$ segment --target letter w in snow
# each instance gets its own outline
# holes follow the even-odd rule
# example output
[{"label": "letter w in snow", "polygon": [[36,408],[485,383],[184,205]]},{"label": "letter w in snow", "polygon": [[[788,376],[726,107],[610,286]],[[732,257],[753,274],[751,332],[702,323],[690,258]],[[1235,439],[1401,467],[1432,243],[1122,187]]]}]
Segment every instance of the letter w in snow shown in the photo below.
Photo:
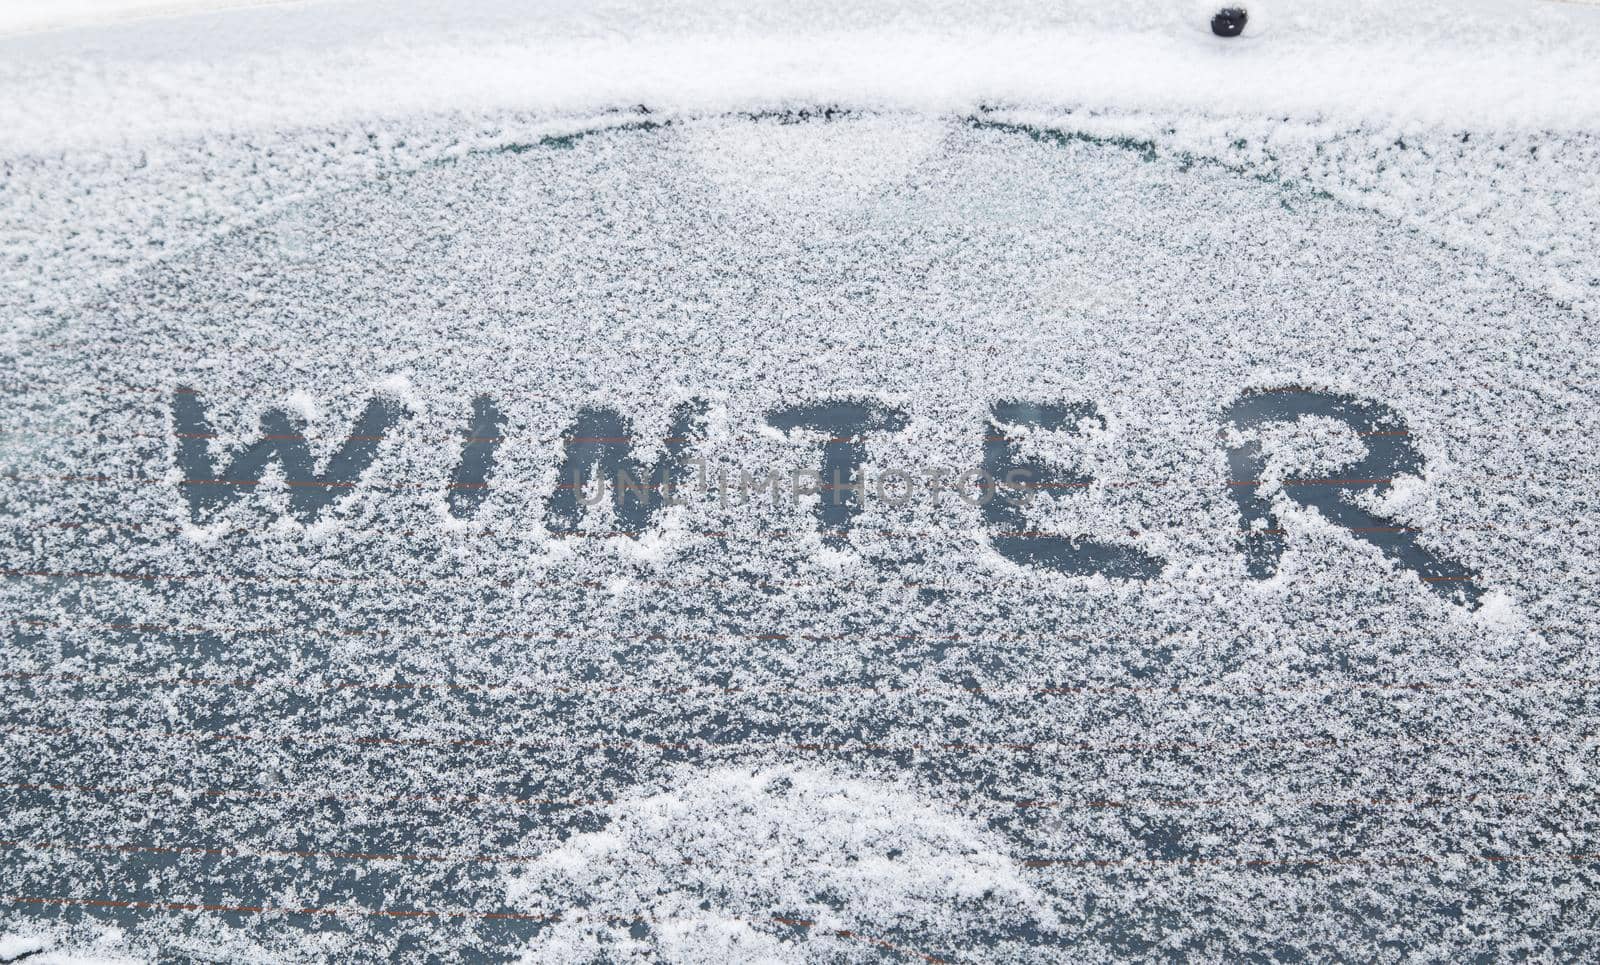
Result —
[{"label": "letter w in snow", "polygon": [[191,517],[202,522],[238,502],[259,485],[268,466],[276,461],[282,469],[291,512],[303,522],[311,522],[343,492],[349,490],[374,460],[380,440],[395,426],[402,412],[399,402],[377,397],[368,402],[348,436],[325,461],[320,472],[301,425],[294,425],[288,413],[278,408],[262,413],[258,438],[228,455],[225,468],[218,469],[213,448],[215,436],[197,391],[180,386],[173,399],[173,423],[177,441],[177,460],[184,477],[181,487],[189,503]]}]

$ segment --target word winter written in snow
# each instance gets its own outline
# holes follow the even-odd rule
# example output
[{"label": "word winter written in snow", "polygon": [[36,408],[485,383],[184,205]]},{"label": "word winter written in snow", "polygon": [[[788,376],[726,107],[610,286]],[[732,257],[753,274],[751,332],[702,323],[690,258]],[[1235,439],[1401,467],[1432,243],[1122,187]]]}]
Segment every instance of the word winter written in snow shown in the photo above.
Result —
[{"label": "word winter written in snow", "polygon": [[[1164,571],[1165,561],[1125,542],[1029,532],[1027,512],[1032,495],[1043,490],[1063,497],[1086,490],[1094,478],[1053,467],[1022,454],[1018,434],[1030,430],[1082,435],[1106,425],[1095,403],[1004,402],[991,405],[980,466],[956,476],[923,475],[929,492],[952,491],[977,509],[993,549],[1014,562],[1072,574],[1147,581]],[[1475,573],[1421,544],[1414,529],[1373,514],[1356,497],[1360,491],[1383,493],[1400,477],[1420,475],[1424,463],[1399,415],[1382,403],[1304,388],[1248,390],[1223,411],[1223,423],[1242,432],[1310,416],[1331,417],[1363,435],[1367,454],[1327,479],[1281,480],[1277,492],[1378,547],[1386,557],[1453,601],[1476,609],[1484,594]],[[202,522],[245,498],[273,463],[282,470],[291,513],[308,522],[354,486],[376,457],[379,444],[404,416],[400,404],[380,396],[369,401],[349,435],[318,469],[307,440],[281,408],[262,414],[259,438],[236,449],[219,471],[203,401],[194,389],[179,388],[172,408],[183,491],[194,519]],[[663,506],[683,505],[692,479],[726,499],[732,485],[724,473],[713,488],[694,449],[704,440],[705,403],[691,401],[676,406],[659,456],[648,466],[636,458],[629,421],[611,408],[582,408],[563,435],[564,455],[557,482],[545,503],[545,524],[554,533],[573,533],[609,494],[616,532],[634,537],[648,530]],[[738,480],[742,497],[768,488],[776,502],[783,481],[796,505],[806,495],[825,543],[846,546],[852,526],[874,492],[863,476],[870,438],[905,430],[910,418],[898,408],[873,401],[839,400],[769,412],[766,423],[779,432],[821,434],[821,458],[815,469]],[[1227,491],[1241,515],[1240,544],[1250,576],[1262,580],[1275,574],[1287,543],[1265,480],[1266,457],[1259,439],[1229,445]],[[489,396],[478,396],[464,434],[461,457],[446,491],[449,511],[460,520],[474,517],[489,490],[506,419]],[[915,473],[891,471],[878,475],[876,498],[899,505],[910,496]]]}]

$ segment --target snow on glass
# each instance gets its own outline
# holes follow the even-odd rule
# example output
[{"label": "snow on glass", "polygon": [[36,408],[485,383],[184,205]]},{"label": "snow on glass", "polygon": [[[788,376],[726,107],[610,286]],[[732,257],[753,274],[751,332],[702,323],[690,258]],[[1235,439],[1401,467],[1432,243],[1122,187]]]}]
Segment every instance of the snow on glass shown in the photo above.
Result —
[{"label": "snow on glass", "polygon": [[[1593,939],[1595,463],[1593,137],[1331,114],[1266,121],[1245,94],[1235,114],[1149,109],[707,110],[525,116],[491,103],[478,114],[138,139],[80,154],[21,147],[5,169],[5,563],[3,951],[294,959],[481,956],[532,960],[1043,960],[1124,957],[1580,955]],[[972,477],[909,499],[817,488],[900,471]],[[722,498],[716,480],[767,479],[807,471],[799,498]],[[593,484],[624,469],[637,480],[683,479],[672,503]],[[1048,484],[1027,500],[1000,483],[1020,467]]]}]

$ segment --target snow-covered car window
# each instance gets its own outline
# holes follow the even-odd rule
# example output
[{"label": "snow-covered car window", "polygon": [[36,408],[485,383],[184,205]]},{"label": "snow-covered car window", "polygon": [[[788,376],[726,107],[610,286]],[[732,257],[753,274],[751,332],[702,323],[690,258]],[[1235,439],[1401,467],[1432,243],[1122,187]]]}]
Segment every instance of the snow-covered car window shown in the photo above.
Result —
[{"label": "snow-covered car window", "polygon": [[0,13],[1,382],[0,587],[0,960],[1024,961],[1589,958],[1595,948],[1595,330],[1600,304],[1600,9],[1556,2],[1199,4],[1178,1],[1119,9],[1102,4],[692,7],[310,4],[258,7],[91,4]]}]

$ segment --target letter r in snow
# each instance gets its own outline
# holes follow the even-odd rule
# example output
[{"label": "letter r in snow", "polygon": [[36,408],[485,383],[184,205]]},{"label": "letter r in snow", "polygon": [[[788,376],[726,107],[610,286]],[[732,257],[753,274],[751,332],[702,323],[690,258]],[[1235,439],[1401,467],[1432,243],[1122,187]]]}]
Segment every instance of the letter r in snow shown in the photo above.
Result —
[{"label": "letter r in snow", "polygon": [[[1282,480],[1284,498],[1320,512],[1325,518],[1375,546],[1391,560],[1416,573],[1432,590],[1476,610],[1485,591],[1476,583],[1477,573],[1421,544],[1416,529],[1376,515],[1360,506],[1354,498],[1361,492],[1387,493],[1399,476],[1420,475],[1425,461],[1412,443],[1405,421],[1387,405],[1341,395],[1298,388],[1247,391],[1224,412],[1226,423],[1244,432],[1275,422],[1292,422],[1309,415],[1337,419],[1361,435],[1367,449],[1365,457],[1329,473],[1329,478]],[[1228,448],[1229,490],[1241,513],[1241,544],[1250,576],[1263,580],[1276,573],[1287,539],[1269,496],[1262,493],[1267,461],[1259,439]]]}]

